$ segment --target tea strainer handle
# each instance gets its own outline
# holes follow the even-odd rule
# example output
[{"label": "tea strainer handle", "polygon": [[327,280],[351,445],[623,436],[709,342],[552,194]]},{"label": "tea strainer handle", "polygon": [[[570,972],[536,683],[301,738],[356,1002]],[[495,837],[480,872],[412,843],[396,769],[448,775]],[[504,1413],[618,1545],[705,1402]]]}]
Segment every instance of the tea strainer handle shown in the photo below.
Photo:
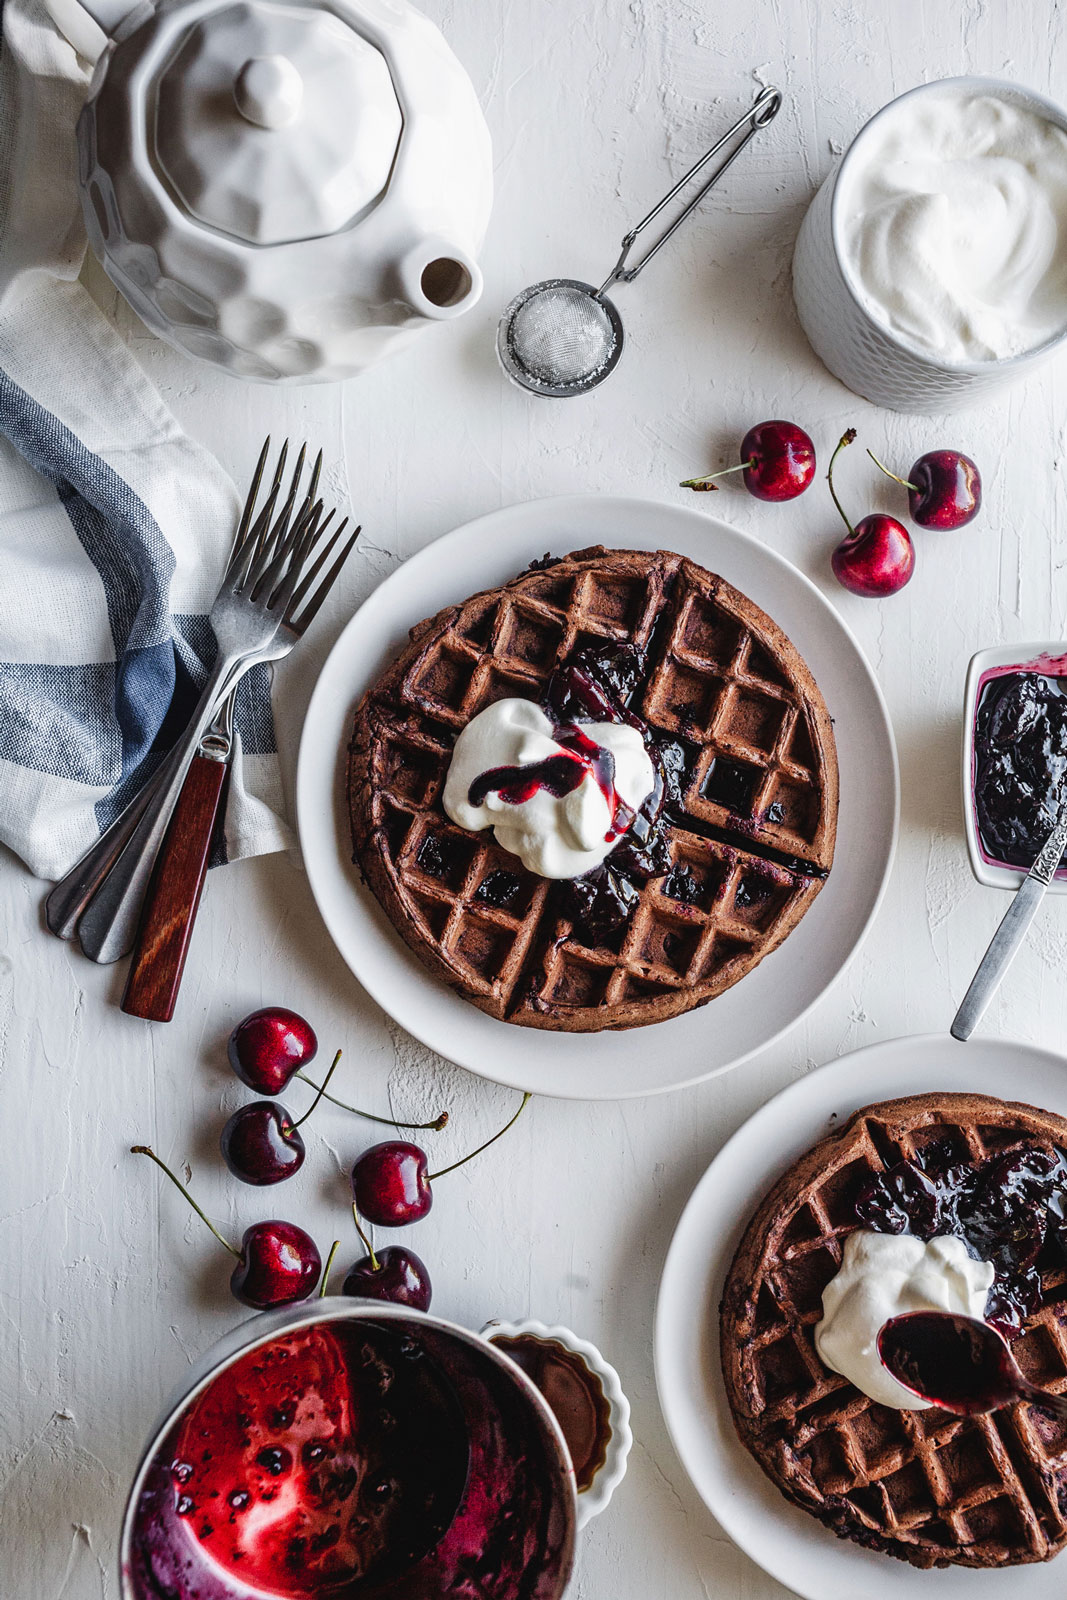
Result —
[{"label": "tea strainer handle", "polygon": [[[615,282],[632,282],[698,205],[758,131],[767,126],[777,114],[782,104],[782,94],[776,87],[767,86],[749,109],[678,181],[653,208],[622,240],[621,252],[615,266],[597,292],[598,298]],[[626,262],[633,245],[645,229],[651,225],[689,183],[701,173],[716,155],[747,127],[744,136],[731,152],[704,181],[698,190],[635,265],[627,267]]]}]

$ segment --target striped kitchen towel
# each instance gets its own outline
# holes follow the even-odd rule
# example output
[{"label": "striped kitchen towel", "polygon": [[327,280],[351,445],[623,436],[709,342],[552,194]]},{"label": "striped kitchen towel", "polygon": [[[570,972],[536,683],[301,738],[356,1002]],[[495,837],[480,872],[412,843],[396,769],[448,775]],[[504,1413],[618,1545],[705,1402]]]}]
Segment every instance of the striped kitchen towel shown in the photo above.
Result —
[{"label": "striped kitchen towel", "polygon": [[[62,38],[39,0],[6,0],[3,6],[0,74],[0,838],[41,877],[60,877],[110,822],[184,725],[215,649],[206,619],[240,512],[238,495],[216,461],[183,433],[119,336],[77,280],[86,247],[76,180],[75,128],[90,70]],[[267,666],[246,677],[236,703],[237,742],[225,828],[227,858],[284,849],[292,840],[284,825]]]}]

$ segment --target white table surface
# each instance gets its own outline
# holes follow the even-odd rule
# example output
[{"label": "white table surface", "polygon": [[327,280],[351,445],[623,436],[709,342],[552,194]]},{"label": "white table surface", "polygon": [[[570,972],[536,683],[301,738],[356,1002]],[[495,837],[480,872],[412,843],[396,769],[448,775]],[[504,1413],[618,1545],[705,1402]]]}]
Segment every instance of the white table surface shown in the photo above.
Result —
[{"label": "white table surface", "polygon": [[[630,1472],[609,1511],[583,1535],[573,1600],[771,1600],[786,1594],[723,1536],[692,1490],[666,1436],[656,1400],[651,1347],[654,1297],[665,1249],[686,1196],[727,1135],[774,1091],[859,1043],[946,1026],[1005,901],[972,881],[965,859],[958,794],[960,708],[967,657],[984,644],[1062,635],[1067,370],[1061,363],[1005,398],[946,422],[886,414],[848,394],[814,359],[793,316],[788,271],[796,228],[816,185],[867,114],[922,78],[976,71],[1012,77],[1063,98],[1065,13],[1061,7],[756,0],[732,8],[689,0],[512,0],[506,7],[427,1],[481,92],[495,139],[498,197],[484,257],[486,288],[481,306],[363,378],[339,388],[247,388],[177,356],[146,333],[96,271],[94,288],[185,425],[243,479],[265,430],[322,439],[332,489],[348,488],[366,533],[338,592],[278,681],[277,707],[288,768],[318,665],[355,604],[398,562],[462,520],[517,499],[577,490],[687,498],[677,479],[733,460],[742,432],[765,416],[793,417],[813,433],[822,460],[847,424],[862,440],[841,462],[840,493],[856,514],[900,503],[861,452],[866,443],[901,470],[925,447],[960,446],[981,465],[987,498],[980,522],[958,534],[918,533],[918,573],[904,594],[882,603],[848,597],[829,575],[828,554],[841,531],[821,480],[794,506],[764,506],[731,485],[706,506],[774,545],[822,585],[859,635],[889,699],[903,764],[903,828],[895,873],[877,922],[851,969],[793,1034],[736,1073],[680,1095],[618,1106],[535,1101],[506,1143],[441,1184],[433,1213],[409,1236],[435,1277],[435,1309],[475,1327],[491,1314],[561,1320],[598,1342],[619,1368],[635,1410]],[[119,1014],[120,972],[98,969],[41,931],[42,887],[10,856],[0,863],[0,1306],[0,1592],[11,1600],[95,1600],[116,1595],[115,1538],[130,1472],[159,1405],[191,1361],[241,1314],[227,1292],[228,1260],[183,1204],[127,1146],[143,1139],[194,1171],[198,1196],[231,1231],[280,1209],[355,1255],[342,1175],[374,1130],[326,1107],[307,1128],[309,1157],[297,1179],[269,1198],[232,1181],[216,1154],[219,1126],[246,1094],[225,1067],[224,1042],[232,1023],[258,1005],[284,1002],[313,1020],[325,1053],[344,1045],[343,1089],[373,1109],[453,1114],[433,1151],[458,1155],[503,1122],[515,1096],[464,1074],[414,1044],[365,997],[328,941],[298,864],[281,857],[232,866],[210,878],[175,1022],[154,1028]],[[516,289],[544,275],[604,276],[622,233],[766,80],[785,90],[783,113],[641,281],[618,292],[629,344],[619,371],[593,396],[565,402],[531,400],[502,381],[492,348],[497,312]],[[1067,899],[1050,900],[983,1028],[1063,1048]]]}]

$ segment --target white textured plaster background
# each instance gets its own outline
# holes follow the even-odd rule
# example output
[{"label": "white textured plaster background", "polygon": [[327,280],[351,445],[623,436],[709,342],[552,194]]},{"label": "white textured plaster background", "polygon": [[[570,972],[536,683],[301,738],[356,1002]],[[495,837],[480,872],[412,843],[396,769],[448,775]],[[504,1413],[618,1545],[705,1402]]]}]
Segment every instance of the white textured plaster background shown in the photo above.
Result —
[{"label": "white textured plaster background", "polygon": [[[636,493],[704,506],[779,548],[822,586],[858,633],[889,699],[903,762],[903,824],[899,857],[885,903],[861,956],[799,1029],[735,1074],[674,1097],[614,1106],[535,1101],[506,1144],[450,1179],[414,1239],[435,1275],[435,1309],[476,1327],[491,1314],[561,1320],[603,1344],[633,1400],[636,1444],[625,1486],[583,1538],[573,1600],[776,1600],[785,1594],[720,1533],[671,1450],[656,1402],[651,1348],[654,1296],[663,1255],[686,1195],[726,1137],[774,1091],[848,1048],[901,1033],[944,1028],[1005,903],[973,883],[966,866],[957,793],[961,695],[966,658],[983,644],[1062,635],[1067,607],[1063,534],[1067,369],[1061,364],[1006,398],[946,423],[886,414],[849,395],[815,361],[796,323],[788,288],[791,247],[806,201],[867,114],[920,79],[971,71],[1006,75],[1062,98],[1067,61],[1062,4],[753,0],[730,6],[675,0],[427,0],[480,91],[495,137],[498,197],[485,255],[486,295],[476,311],[346,388],[279,391],[242,386],[181,359],[141,329],[97,271],[90,281],[180,418],[242,479],[266,430],[321,438],[337,491],[346,481],[366,534],[332,603],[278,681],[279,722],[290,766],[316,669],[354,606],[400,560],[467,518],[522,498],[572,491]],[[128,1478],[157,1408],[192,1360],[240,1315],[227,1290],[228,1262],[185,1205],[125,1149],[137,1139],[194,1168],[198,1196],[233,1231],[282,1206],[324,1240],[345,1229],[341,1173],[373,1131],[326,1107],[309,1126],[306,1167],[272,1202],[228,1178],[216,1154],[221,1121],[246,1096],[223,1063],[231,1024],[259,1004],[285,1002],[311,1017],[326,1052],[345,1046],[344,1090],[377,1110],[453,1112],[434,1149],[458,1154],[501,1123],[514,1097],[449,1066],[410,1041],[362,994],[328,940],[298,866],[278,858],[231,867],[210,879],[176,1021],[153,1030],[117,1012],[121,980],[41,932],[41,887],[10,857],[0,870],[0,1329],[0,1592],[5,1600],[115,1600],[115,1541]],[[794,417],[813,433],[823,461],[846,424],[899,469],[930,445],[958,445],[984,470],[983,519],[962,535],[921,535],[917,576],[903,595],[882,604],[851,598],[833,584],[827,555],[840,530],[821,481],[793,507],[762,506],[735,486],[702,503],[674,486],[681,476],[728,463],[746,426],[767,416]],[[516,289],[546,274],[603,277],[620,236],[767,80],[785,89],[784,111],[641,282],[618,292],[629,345],[617,374],[588,399],[534,401],[504,384],[492,353],[497,312]],[[984,1027],[1057,1048],[1064,1044],[1067,899],[1051,900]],[[842,462],[840,490],[857,515],[898,501],[857,447]]]}]

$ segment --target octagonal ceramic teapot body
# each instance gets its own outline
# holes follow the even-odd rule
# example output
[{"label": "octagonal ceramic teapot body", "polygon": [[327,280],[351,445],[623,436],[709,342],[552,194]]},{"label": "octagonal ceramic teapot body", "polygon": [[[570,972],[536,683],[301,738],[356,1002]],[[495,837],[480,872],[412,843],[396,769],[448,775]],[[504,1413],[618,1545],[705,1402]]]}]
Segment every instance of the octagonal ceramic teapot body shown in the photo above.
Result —
[{"label": "octagonal ceramic teapot body", "polygon": [[170,0],[125,11],[129,0],[48,0],[53,15],[80,53],[99,58],[78,127],[81,190],[89,240],[111,279],[146,323],[178,349],[242,377],[270,381],[334,380],[356,374],[436,321],[461,315],[482,291],[477,256],[488,220],[493,188],[489,134],[471,83],[436,27],[405,0]]}]

